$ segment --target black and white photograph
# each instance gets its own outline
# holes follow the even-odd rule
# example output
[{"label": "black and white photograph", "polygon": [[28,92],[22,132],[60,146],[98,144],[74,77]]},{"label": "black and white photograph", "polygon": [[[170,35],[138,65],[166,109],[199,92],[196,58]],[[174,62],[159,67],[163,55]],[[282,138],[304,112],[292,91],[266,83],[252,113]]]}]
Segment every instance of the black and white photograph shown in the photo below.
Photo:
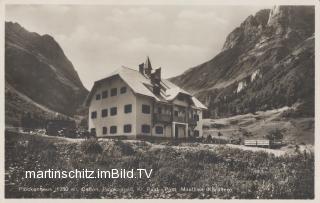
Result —
[{"label": "black and white photograph", "polygon": [[131,2],[67,3],[9,3],[3,3],[3,93],[4,97],[3,128],[4,165],[3,184],[5,201],[12,199],[121,199],[163,199],[292,200],[317,200],[316,184],[319,180],[316,175],[316,109],[316,35],[318,1],[309,1],[305,4],[287,4],[265,1],[243,4],[211,2],[197,4],[196,1],[163,3],[159,1]]}]

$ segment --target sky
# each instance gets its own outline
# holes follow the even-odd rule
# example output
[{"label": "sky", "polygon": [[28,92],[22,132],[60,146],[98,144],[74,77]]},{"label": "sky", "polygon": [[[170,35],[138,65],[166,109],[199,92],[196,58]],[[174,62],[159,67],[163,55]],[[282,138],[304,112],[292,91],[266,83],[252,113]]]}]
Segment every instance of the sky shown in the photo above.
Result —
[{"label": "sky", "polygon": [[220,52],[228,34],[250,15],[254,15],[259,9],[271,8],[271,5],[237,6],[193,5],[6,5],[6,21],[16,22],[29,31],[51,35],[59,44],[67,57],[72,63],[85,87],[90,90],[95,80],[101,79],[123,65],[138,70],[138,65],[146,60],[146,55],[150,57],[153,68],[162,67],[162,77],[167,78],[181,74],[188,69],[203,63],[211,59]]}]

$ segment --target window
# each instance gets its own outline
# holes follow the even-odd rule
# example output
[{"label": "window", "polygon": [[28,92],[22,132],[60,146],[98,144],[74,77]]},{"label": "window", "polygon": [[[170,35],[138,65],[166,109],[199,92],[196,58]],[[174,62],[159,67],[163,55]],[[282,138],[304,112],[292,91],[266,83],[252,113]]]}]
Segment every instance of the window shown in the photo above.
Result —
[{"label": "window", "polygon": [[132,127],[131,124],[126,124],[128,125],[124,125],[123,131],[125,132],[123,133],[130,133],[132,131]]},{"label": "window", "polygon": [[110,129],[110,134],[116,134],[117,132],[117,126],[111,126]]},{"label": "window", "polygon": [[146,114],[150,114],[150,106],[148,105],[143,104],[142,107],[142,113]]},{"label": "window", "polygon": [[98,112],[94,111],[92,112],[91,113],[91,118],[93,119],[97,118],[97,113]]},{"label": "window", "polygon": [[107,117],[108,115],[108,109],[103,109],[101,113],[102,118],[103,117]]},{"label": "window", "polygon": [[111,96],[117,96],[117,88],[112,88],[111,91]]},{"label": "window", "polygon": [[145,133],[150,133],[150,125],[142,125],[142,132]]},{"label": "window", "polygon": [[122,94],[126,93],[127,89],[126,87],[121,87],[120,92]]},{"label": "window", "polygon": [[156,134],[163,134],[163,127],[161,126],[156,126],[156,129],[155,127]]},{"label": "window", "polygon": [[158,107],[158,113],[161,114],[162,112],[162,108],[160,107]]},{"label": "window", "polygon": [[178,116],[178,111],[174,111],[174,116]]},{"label": "window", "polygon": [[96,129],[95,128],[91,128],[90,131],[91,136],[96,136]]},{"label": "window", "polygon": [[104,135],[107,134],[107,127],[103,127],[103,129],[102,130]]},{"label": "window", "polygon": [[102,99],[109,97],[108,96],[108,91],[106,90],[102,92]]},{"label": "window", "polygon": [[100,100],[101,99],[101,95],[99,94],[96,95],[96,100]]},{"label": "window", "polygon": [[124,113],[131,113],[132,111],[132,105],[130,104],[126,105],[124,107]]},{"label": "window", "polygon": [[110,115],[112,116],[117,115],[117,107],[112,107],[110,110]]}]

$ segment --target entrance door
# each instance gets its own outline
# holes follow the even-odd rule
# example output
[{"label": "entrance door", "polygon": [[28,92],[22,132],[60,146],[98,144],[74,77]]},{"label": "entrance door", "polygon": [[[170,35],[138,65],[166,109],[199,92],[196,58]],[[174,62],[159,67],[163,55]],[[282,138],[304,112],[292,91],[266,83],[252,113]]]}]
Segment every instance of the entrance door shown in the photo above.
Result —
[{"label": "entrance door", "polygon": [[175,138],[178,138],[178,134],[179,132],[177,124],[175,127]]}]

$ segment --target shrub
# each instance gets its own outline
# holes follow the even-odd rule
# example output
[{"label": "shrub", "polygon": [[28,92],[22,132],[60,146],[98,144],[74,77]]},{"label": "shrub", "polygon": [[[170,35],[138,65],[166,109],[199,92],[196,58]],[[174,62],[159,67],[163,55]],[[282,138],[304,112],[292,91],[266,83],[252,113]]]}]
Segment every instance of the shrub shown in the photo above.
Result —
[{"label": "shrub", "polygon": [[115,143],[116,146],[119,146],[123,155],[127,155],[129,156],[134,154],[135,152],[131,145],[128,143],[124,143],[124,142],[120,140],[116,140]]},{"label": "shrub", "polygon": [[115,140],[115,141],[110,143],[107,147],[107,149],[104,153],[104,156],[109,157],[115,157],[130,156],[136,153],[135,152],[135,151],[129,143],[126,143],[120,140]]},{"label": "shrub", "polygon": [[99,144],[97,139],[95,138],[92,138],[85,140],[82,142],[80,147],[83,152],[87,154],[101,154],[103,150],[100,144]]},{"label": "shrub", "polygon": [[252,137],[253,136],[251,132],[245,129],[241,128],[240,127],[240,131],[244,137]]},{"label": "shrub", "polygon": [[266,136],[267,139],[272,140],[282,140],[284,135],[283,136],[282,130],[281,130],[277,128],[275,129],[273,129],[268,132]]}]

